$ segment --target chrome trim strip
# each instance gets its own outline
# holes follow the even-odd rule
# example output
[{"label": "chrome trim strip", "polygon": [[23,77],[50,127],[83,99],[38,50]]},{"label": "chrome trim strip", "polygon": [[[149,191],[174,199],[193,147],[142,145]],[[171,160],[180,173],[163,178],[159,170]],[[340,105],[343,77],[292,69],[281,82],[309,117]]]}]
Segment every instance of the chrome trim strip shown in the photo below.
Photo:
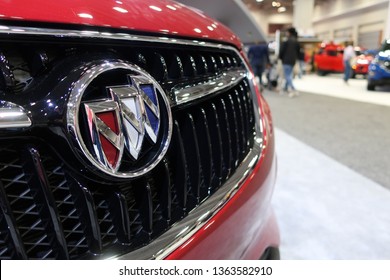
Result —
[{"label": "chrome trim strip", "polygon": [[[62,29],[42,28],[28,27],[12,26],[0,25],[0,34],[25,35],[50,36],[58,38],[79,38],[102,39],[143,42],[155,43],[176,44],[191,46],[197,46],[227,49],[226,45],[201,41],[201,39],[189,40],[172,38],[165,36],[156,37],[150,36],[138,35],[122,32],[104,32],[88,30],[72,30]],[[88,28],[94,28],[92,26]],[[227,47],[233,49],[233,47]]]},{"label": "chrome trim strip", "polygon": [[61,38],[105,39],[167,44],[215,48],[233,51],[242,59],[243,64],[246,68],[246,77],[249,81],[250,86],[253,99],[255,119],[256,121],[255,126],[254,145],[251,150],[232,176],[223,186],[203,203],[196,208],[187,216],[173,226],[166,232],[144,247],[121,256],[112,256],[112,259],[163,259],[186,242],[191,236],[208,222],[237,192],[248,177],[259,160],[267,142],[263,137],[264,128],[260,119],[260,112],[258,100],[254,86],[254,77],[237,49],[232,46],[195,40],[190,40],[178,39],[166,37],[138,36],[125,33],[111,33],[95,31],[85,31],[57,29],[22,27],[0,26],[0,34],[18,34],[51,36]]},{"label": "chrome trim strip", "polygon": [[[104,39],[126,41],[144,42],[164,44],[173,44],[190,46],[205,47],[223,49],[228,49],[237,52],[235,48],[226,45],[196,40],[192,40],[178,39],[166,37],[155,37],[138,35],[134,35],[127,33],[119,33],[103,32],[86,30],[82,31],[78,30],[54,29],[46,28],[22,27],[0,25],[0,34],[25,35],[48,36],[59,38],[75,38]],[[232,70],[221,75],[214,80],[199,84],[192,87],[186,86],[183,89],[177,86],[171,90],[176,95],[171,105],[180,105],[227,88],[239,83],[245,76],[245,70]]]},{"label": "chrome trim strip", "polygon": [[0,101],[0,129],[5,128],[24,128],[32,126],[32,122],[26,111],[20,106],[16,104],[10,102],[4,101]]},{"label": "chrome trim strip", "polygon": [[243,70],[231,70],[223,74],[206,82],[195,85],[189,86],[182,88],[180,86],[176,86],[172,89],[175,100],[173,105],[181,105],[185,103],[190,102],[208,95],[215,93],[219,91],[223,91],[235,86],[243,80],[246,76],[247,71]]}]

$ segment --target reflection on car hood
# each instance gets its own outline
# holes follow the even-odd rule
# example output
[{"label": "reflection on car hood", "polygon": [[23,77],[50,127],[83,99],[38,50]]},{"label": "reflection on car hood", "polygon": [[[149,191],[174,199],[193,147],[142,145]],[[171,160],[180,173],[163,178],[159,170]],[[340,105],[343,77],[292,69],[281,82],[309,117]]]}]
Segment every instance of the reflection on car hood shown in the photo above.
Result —
[{"label": "reflection on car hood", "polygon": [[198,10],[183,5],[173,1],[165,0],[158,1],[154,0],[135,0],[129,1],[97,0],[85,0],[81,1],[75,0],[52,1],[44,0],[29,1],[21,0],[9,0],[0,2],[0,18],[10,20],[37,21],[51,23],[79,24],[83,25],[127,29],[145,32],[206,39],[217,40],[231,43],[239,47],[241,46],[238,38],[230,30],[220,23],[208,17]]}]

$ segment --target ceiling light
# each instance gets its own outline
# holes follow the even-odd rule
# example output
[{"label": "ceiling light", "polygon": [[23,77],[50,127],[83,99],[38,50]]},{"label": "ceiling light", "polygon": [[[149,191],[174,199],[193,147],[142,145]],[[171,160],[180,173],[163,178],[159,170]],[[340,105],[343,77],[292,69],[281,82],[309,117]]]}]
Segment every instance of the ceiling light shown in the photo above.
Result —
[{"label": "ceiling light", "polygon": [[286,7],[279,7],[278,9],[278,13],[281,13],[286,12]]},{"label": "ceiling light", "polygon": [[281,3],[277,1],[273,1],[272,4],[273,7],[280,7],[281,5]]}]

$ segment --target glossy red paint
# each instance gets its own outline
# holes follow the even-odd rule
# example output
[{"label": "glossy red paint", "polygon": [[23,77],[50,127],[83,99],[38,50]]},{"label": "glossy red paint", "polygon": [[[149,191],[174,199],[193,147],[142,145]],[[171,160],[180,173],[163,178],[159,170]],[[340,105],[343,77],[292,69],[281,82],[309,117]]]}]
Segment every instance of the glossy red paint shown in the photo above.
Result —
[{"label": "glossy red paint", "polygon": [[76,24],[132,30],[197,38],[225,41],[240,47],[242,47],[237,37],[227,28],[220,23],[213,20],[203,14],[199,10],[193,9],[173,1],[163,0],[159,1],[153,0],[123,0],[119,1],[113,0],[85,0],[81,1],[75,0],[50,1],[44,0],[26,1],[24,0],[10,0],[0,3],[0,19],[15,20],[48,22],[53,23]]},{"label": "glossy red paint", "polygon": [[[266,142],[260,159],[249,178],[245,181],[242,187],[222,209],[201,229],[179,248],[166,259],[259,259],[264,251],[270,246],[278,247],[280,242],[278,227],[270,204],[276,176],[276,161],[274,147],[274,137],[270,130],[269,131],[271,119],[263,118],[263,124],[266,128]],[[267,116],[266,111],[268,106],[263,98],[259,96],[261,107],[262,115]]]},{"label": "glossy red paint", "polygon": [[[108,161],[112,167],[116,167],[119,161],[120,152],[117,147],[114,146],[106,137],[101,134],[99,134],[99,138],[100,138],[102,144],[102,148]],[[99,113],[95,115],[102,120],[114,133],[118,135],[120,133],[118,121],[114,112],[109,112]]]}]

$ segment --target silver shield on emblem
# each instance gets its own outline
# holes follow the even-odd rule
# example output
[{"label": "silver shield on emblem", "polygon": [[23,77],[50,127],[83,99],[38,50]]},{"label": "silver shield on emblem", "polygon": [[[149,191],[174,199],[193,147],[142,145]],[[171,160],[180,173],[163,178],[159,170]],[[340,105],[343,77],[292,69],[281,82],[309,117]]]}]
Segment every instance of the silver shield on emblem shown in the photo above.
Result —
[{"label": "silver shield on emblem", "polygon": [[122,178],[134,178],[142,175],[154,168],[164,156],[168,148],[172,132],[172,118],[168,99],[159,85],[151,76],[137,66],[118,60],[102,61],[89,67],[75,84],[71,92],[67,108],[67,114],[68,130],[78,145],[83,156],[95,167],[107,174]]}]

